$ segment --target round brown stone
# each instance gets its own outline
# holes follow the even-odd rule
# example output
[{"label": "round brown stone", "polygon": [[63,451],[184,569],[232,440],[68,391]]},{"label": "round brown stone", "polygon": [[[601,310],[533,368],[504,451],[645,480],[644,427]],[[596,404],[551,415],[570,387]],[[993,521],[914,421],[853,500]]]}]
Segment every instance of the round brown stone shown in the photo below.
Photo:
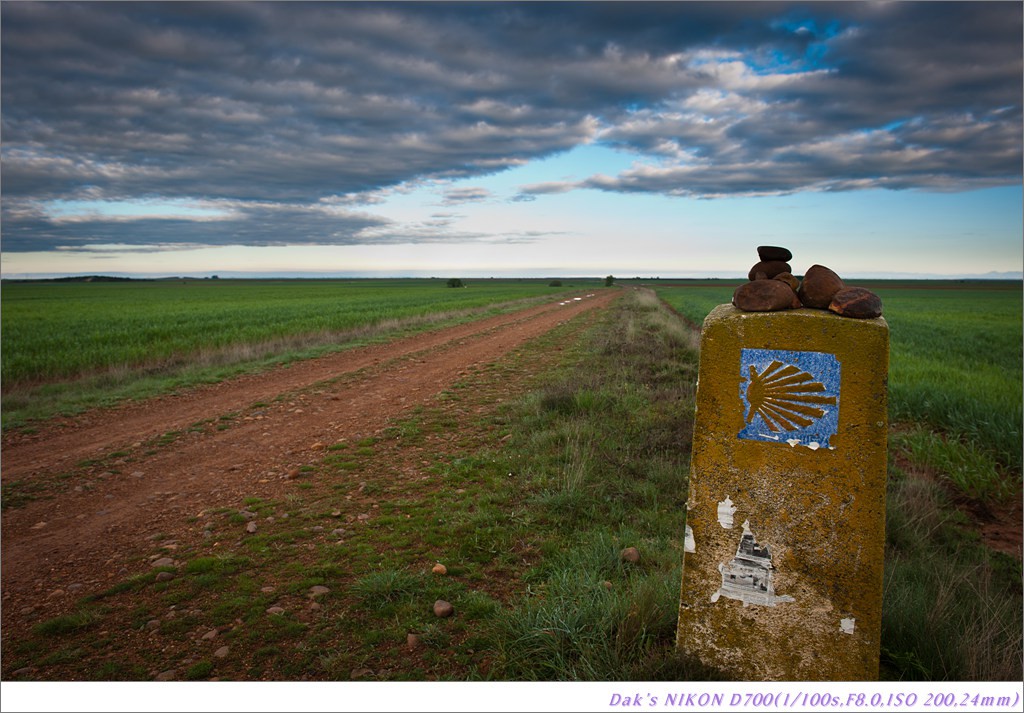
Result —
[{"label": "round brown stone", "polygon": [[748,273],[748,279],[752,281],[760,279],[770,279],[781,273],[787,272],[791,272],[791,268],[789,264],[783,261],[761,261],[753,266]]},{"label": "round brown stone", "polygon": [[858,287],[847,287],[838,291],[833,298],[829,306],[829,310],[842,316],[863,319],[876,318],[882,315],[882,306],[881,299],[874,293],[866,288]]},{"label": "round brown stone", "polygon": [[757,250],[760,261],[778,261],[787,262],[791,260],[793,256],[790,250],[784,247],[772,246],[758,246]]},{"label": "round brown stone", "polygon": [[444,600],[437,600],[434,604],[433,609],[434,615],[440,618],[446,618],[452,616],[454,612],[454,606],[450,603]]},{"label": "round brown stone", "polygon": [[744,311],[753,312],[778,311],[801,306],[800,302],[792,288],[786,283],[779,280],[767,279],[748,282],[743,284],[735,290],[732,301],[734,306]]},{"label": "round brown stone", "polygon": [[828,309],[834,295],[845,286],[841,278],[829,268],[817,264],[810,267],[805,274],[797,293],[801,302],[804,306],[819,309]]},{"label": "round brown stone", "polygon": [[772,279],[780,281],[790,286],[795,293],[799,286],[799,280],[789,272],[784,272],[773,277]]}]

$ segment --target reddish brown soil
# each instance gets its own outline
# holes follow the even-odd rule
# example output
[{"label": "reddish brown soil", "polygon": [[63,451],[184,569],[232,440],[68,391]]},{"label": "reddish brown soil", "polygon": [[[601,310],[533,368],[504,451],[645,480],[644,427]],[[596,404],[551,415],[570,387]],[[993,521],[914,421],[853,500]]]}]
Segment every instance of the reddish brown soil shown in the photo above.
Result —
[{"label": "reddish brown soil", "polygon": [[[49,496],[6,511],[2,520],[3,627],[8,636],[24,625],[17,613],[27,606],[45,606],[49,595],[69,583],[86,581],[103,571],[114,573],[148,547],[152,535],[173,538],[188,516],[204,509],[237,504],[242,497],[274,498],[282,496],[302,465],[322,458],[326,445],[371,436],[392,420],[427,402],[477,365],[492,363],[518,346],[587,311],[606,306],[618,293],[606,290],[570,304],[552,303],[379,345],[365,347],[155,399],[50,422],[34,434],[6,433],[2,444],[2,478],[5,485],[45,485]],[[145,453],[146,457],[138,470],[113,468],[90,479],[88,488],[74,487],[60,476],[83,469],[82,461]],[[231,418],[231,428],[221,431],[210,425],[190,430],[198,422]],[[153,447],[154,441],[171,432],[181,433],[170,445]]]}]

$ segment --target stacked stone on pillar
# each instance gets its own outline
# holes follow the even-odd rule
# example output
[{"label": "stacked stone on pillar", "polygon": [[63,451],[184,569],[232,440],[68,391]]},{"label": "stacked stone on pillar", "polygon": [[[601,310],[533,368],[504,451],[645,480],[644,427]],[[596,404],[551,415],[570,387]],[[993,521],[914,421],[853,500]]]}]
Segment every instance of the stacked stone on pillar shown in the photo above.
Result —
[{"label": "stacked stone on pillar", "polygon": [[882,317],[849,319],[833,311],[803,307],[769,311],[744,311],[729,303],[712,310],[703,324],[677,640],[679,649],[730,678],[742,680],[868,680],[877,678],[880,646],[886,480],[888,327]]}]

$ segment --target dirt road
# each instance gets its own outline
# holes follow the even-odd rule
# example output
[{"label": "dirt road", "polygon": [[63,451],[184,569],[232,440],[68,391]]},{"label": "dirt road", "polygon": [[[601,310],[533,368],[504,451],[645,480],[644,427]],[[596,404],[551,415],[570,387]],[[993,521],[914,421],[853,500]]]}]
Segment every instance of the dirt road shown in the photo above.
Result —
[{"label": "dirt road", "polygon": [[328,444],[367,437],[447,388],[474,365],[490,363],[525,342],[586,311],[604,307],[616,297],[618,291],[604,290],[580,299],[551,303],[407,338],[389,344],[364,347],[181,393],[50,423],[34,434],[5,434],[0,461],[3,484],[27,490],[44,484],[51,497],[6,510],[2,519],[3,622],[6,633],[23,626],[30,608],[34,619],[58,614],[91,588],[127,574],[127,566],[156,534],[171,536],[198,510],[237,504],[244,497],[278,498],[303,465],[320,461]]}]

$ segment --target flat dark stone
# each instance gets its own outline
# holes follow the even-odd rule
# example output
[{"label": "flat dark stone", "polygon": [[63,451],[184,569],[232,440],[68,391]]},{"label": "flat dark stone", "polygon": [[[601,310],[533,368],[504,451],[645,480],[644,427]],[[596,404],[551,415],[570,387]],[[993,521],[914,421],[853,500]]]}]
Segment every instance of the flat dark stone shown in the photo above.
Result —
[{"label": "flat dark stone", "polygon": [[782,281],[771,279],[765,279],[744,283],[735,290],[732,301],[733,305],[744,311],[753,312],[779,311],[799,307],[800,303],[795,293],[789,285]]},{"label": "flat dark stone", "polygon": [[810,267],[805,274],[797,293],[803,306],[819,309],[828,309],[834,295],[845,286],[841,278],[829,268],[817,264]]},{"label": "flat dark stone", "polygon": [[790,250],[784,247],[772,246],[758,246],[757,250],[760,261],[776,261],[787,262],[791,260],[793,256]]},{"label": "flat dark stone", "polygon": [[829,310],[844,317],[866,319],[880,317],[882,313],[882,303],[880,297],[868,289],[860,287],[847,287],[838,291],[833,298],[829,306]]}]

